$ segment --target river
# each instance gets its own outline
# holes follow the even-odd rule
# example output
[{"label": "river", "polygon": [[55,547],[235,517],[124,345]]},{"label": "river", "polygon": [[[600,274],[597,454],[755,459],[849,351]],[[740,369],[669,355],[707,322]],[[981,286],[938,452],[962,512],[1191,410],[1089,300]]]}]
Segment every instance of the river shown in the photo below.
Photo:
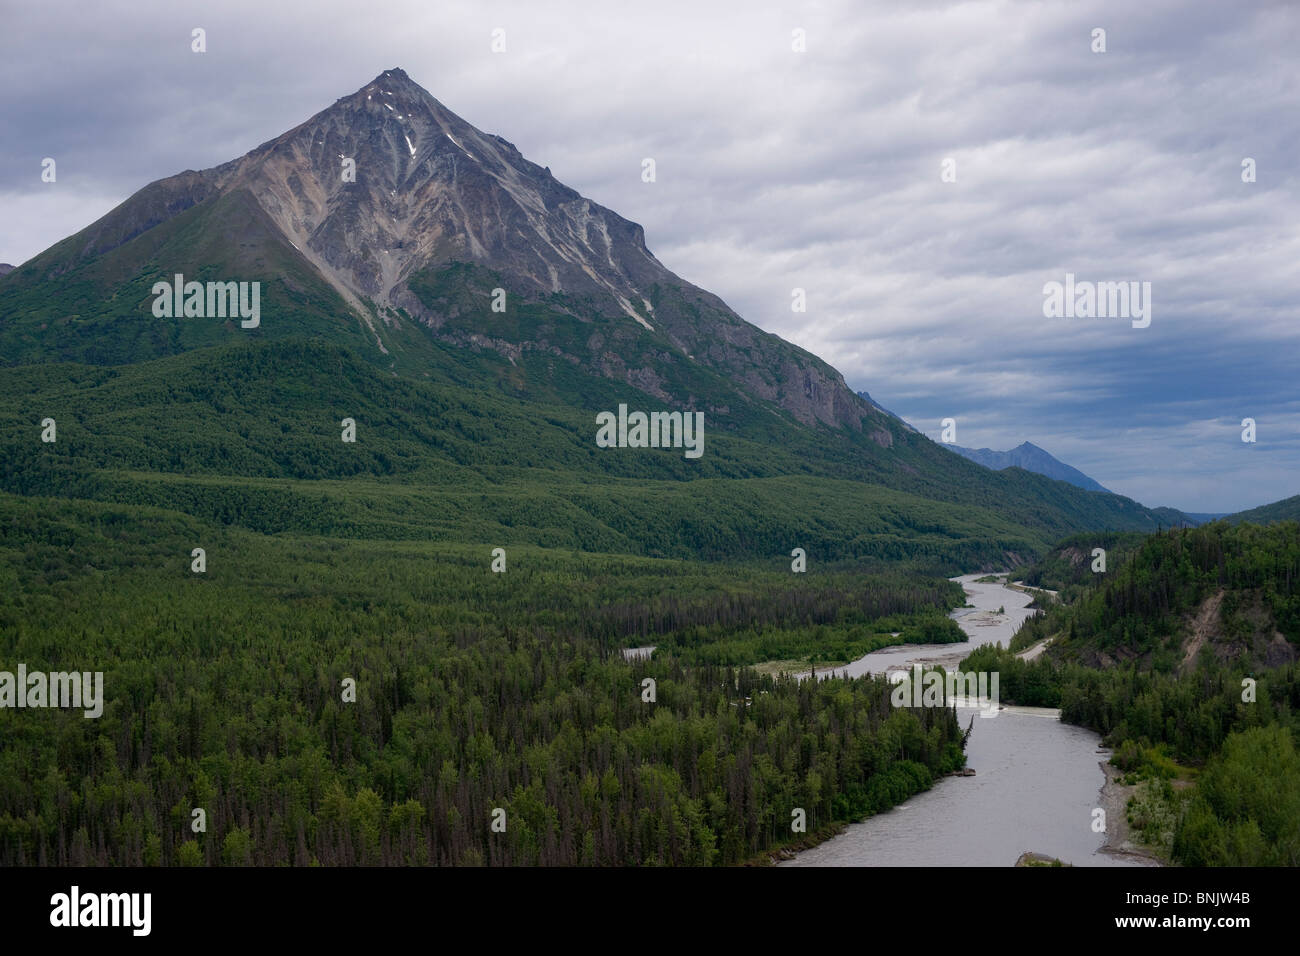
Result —
[{"label": "river", "polygon": [[[1097,852],[1104,844],[1104,834],[1093,832],[1093,810],[1101,805],[1100,790],[1106,780],[1100,764],[1110,758],[1094,732],[1059,722],[1057,710],[1006,706],[991,718],[976,717],[967,748],[967,766],[977,771],[974,777],[948,777],[891,810],[847,827],[844,832],[780,865],[788,866],[1011,866],[1026,850],[1044,854],[1078,866],[1136,865],[1134,860]],[[835,671],[852,676],[908,669],[916,661],[953,669],[972,648],[1000,640],[1004,645],[1029,615],[1030,594],[995,583],[977,583],[978,574],[957,577],[973,607],[955,610],[951,616],[969,636],[969,642],[956,645],[911,645],[881,649]],[[977,711],[959,707],[958,716],[964,729]]]}]

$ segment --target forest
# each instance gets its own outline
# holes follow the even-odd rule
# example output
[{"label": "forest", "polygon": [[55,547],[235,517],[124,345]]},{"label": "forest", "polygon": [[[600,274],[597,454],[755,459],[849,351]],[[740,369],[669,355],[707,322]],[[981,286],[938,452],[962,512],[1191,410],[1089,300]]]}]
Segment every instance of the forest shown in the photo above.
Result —
[{"label": "forest", "polygon": [[[1269,652],[1260,642],[1276,644],[1271,662],[1293,658],[1300,643],[1300,525],[1288,521],[1266,526],[1220,522],[1196,528],[1179,528],[1122,543],[1122,563],[1111,563],[1106,574],[1085,573],[1094,583],[1078,592],[1074,601],[1028,621],[1012,642],[1014,650],[1054,634],[1052,655],[1093,664],[1108,657],[1135,659],[1156,670],[1167,671],[1182,663],[1179,652],[1190,614],[1213,595],[1222,594],[1219,610],[1222,627],[1216,627],[1209,648],[1220,657],[1241,657],[1262,662]],[[1046,562],[1028,571],[1026,580],[1039,578]]]},{"label": "forest", "polygon": [[[362,542],[286,534],[267,536],[156,508],[0,496],[0,665],[104,671],[106,704],[99,720],[66,710],[0,710],[0,865],[480,864],[719,865],[763,861],[772,850],[831,832],[841,823],[888,808],[963,765],[962,734],[951,709],[893,709],[885,680],[799,681],[713,661],[776,649],[783,656],[819,661],[901,629],[915,637],[949,638],[934,622],[962,598],[950,581],[898,575],[800,574],[754,567],[511,547],[504,573],[492,573],[490,549],[421,542]],[[649,660],[625,661],[620,649],[648,642],[660,647]],[[206,571],[191,570],[195,546],[206,548]],[[806,832],[791,829],[794,811],[804,810]],[[504,833],[491,828],[496,810],[504,811]],[[206,830],[193,830],[201,808]]]},{"label": "forest", "polygon": [[[752,862],[894,804],[963,764],[962,737],[950,712],[893,710],[884,681],[799,682],[789,674],[843,663],[889,643],[961,641],[948,612],[964,600],[947,575],[1033,552],[1087,521],[1140,527],[1151,518],[1133,503],[1052,488],[1034,476],[986,474],[902,433],[887,456],[868,437],[804,429],[762,410],[710,432],[706,457],[600,455],[585,402],[608,408],[643,392],[531,361],[524,397],[489,356],[423,343],[419,371],[397,376],[338,344],[291,338],[203,347],[130,365],[35,362],[0,369],[0,667],[104,672],[105,714],[91,721],[69,711],[0,709],[0,864],[731,864]],[[933,457],[971,479],[953,483],[926,463]],[[623,661],[621,650],[654,644],[650,660]],[[357,421],[357,442],[341,442],[342,418]],[[792,571],[793,549],[806,553],[806,572]],[[505,552],[505,573],[490,570],[495,548]],[[57,440],[42,440],[45,418],[57,423]],[[490,829],[494,810],[505,811],[505,832]]]}]

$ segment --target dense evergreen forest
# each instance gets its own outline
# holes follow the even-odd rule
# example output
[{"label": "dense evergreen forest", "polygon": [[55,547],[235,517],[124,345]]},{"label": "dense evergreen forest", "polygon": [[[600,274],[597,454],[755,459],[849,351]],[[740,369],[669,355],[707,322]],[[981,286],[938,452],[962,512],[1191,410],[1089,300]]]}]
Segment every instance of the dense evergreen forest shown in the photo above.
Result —
[{"label": "dense evergreen forest", "polygon": [[[363,542],[283,534],[269,537],[159,509],[0,496],[0,661],[24,661],[29,669],[104,671],[104,716],[87,720],[79,710],[0,709],[0,864],[735,864],[891,806],[964,763],[961,731],[951,709],[894,709],[884,679],[799,682],[726,665],[733,658],[836,659],[901,629],[910,639],[950,639],[943,612],[961,601],[960,589],[942,579],[765,568],[510,547],[504,574],[491,572],[491,550],[418,542]],[[621,648],[646,643],[660,647],[649,660],[624,661]],[[191,549],[206,548],[206,572],[191,572]],[[196,807],[206,811],[206,833],[191,829]],[[806,835],[791,829],[796,809],[806,814]],[[497,808],[505,811],[505,832],[490,828]],[[355,702],[344,700],[348,678],[355,680]]]},{"label": "dense evergreen forest", "polygon": [[[1135,816],[1139,829],[1161,830],[1173,860],[1188,865],[1300,865],[1300,761],[1295,748],[1300,732],[1300,526],[1291,521],[1265,527],[1221,523],[1149,536],[1129,550],[1129,558],[1084,589],[1073,605],[1061,605],[1027,621],[1012,643],[1014,649],[1051,637],[1048,652],[1030,663],[1019,659],[1012,648],[979,647],[963,661],[962,669],[999,671],[1004,702],[1061,708],[1063,720],[1096,729],[1116,751],[1114,763],[1153,785]],[[1195,783],[1185,790],[1171,786],[1174,777]],[[1074,550],[1087,542],[1075,540],[1056,551]]]},{"label": "dense evergreen forest", "polygon": [[[104,716],[88,720],[75,710],[0,708],[0,864],[145,863],[730,864],[749,861],[895,804],[963,763],[962,738],[951,712],[893,709],[883,680],[800,682],[782,674],[843,663],[888,643],[961,641],[946,613],[964,600],[947,575],[1032,554],[1080,526],[1151,527],[1152,515],[1130,500],[1086,493],[1021,472],[994,474],[949,455],[900,425],[872,434],[803,426],[759,406],[720,414],[732,393],[706,377],[695,383],[709,399],[708,454],[602,454],[593,442],[592,410],[645,401],[645,392],[530,354],[516,368],[478,351],[417,342],[420,361],[389,371],[342,344],[291,336],[211,344],[129,365],[33,362],[0,369],[0,669],[104,672]],[[650,660],[624,661],[622,648],[655,645]],[[342,419],[356,421],[357,442],[341,442]],[[506,572],[491,571],[492,549],[505,549]],[[206,570],[192,572],[193,548],[205,549]],[[506,832],[491,830],[493,810],[505,810]],[[806,555],[806,572],[792,573],[794,548]],[[193,831],[193,810],[205,810],[207,831]],[[791,829],[795,809],[805,811],[806,831]]]}]

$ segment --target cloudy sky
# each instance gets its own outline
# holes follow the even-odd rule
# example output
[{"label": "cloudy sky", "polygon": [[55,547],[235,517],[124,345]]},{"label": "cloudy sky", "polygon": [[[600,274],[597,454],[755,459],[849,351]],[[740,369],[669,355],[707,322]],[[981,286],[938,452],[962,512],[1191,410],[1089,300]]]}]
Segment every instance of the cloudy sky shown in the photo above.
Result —
[{"label": "cloudy sky", "polygon": [[[1119,2],[710,2],[377,2],[45,2],[4,7],[0,61],[0,262],[19,263],[89,223],[153,179],[230,160],[291,127],[396,66],[479,129],[500,134],[579,192],[645,226],[648,246],[669,269],[718,294],[747,319],[820,355],[873,398],[937,440],[942,418],[955,418],[959,445],[1005,449],[1030,440],[1109,487],[1146,503],[1203,512],[1235,511],[1300,493],[1300,53],[1300,6],[1285,3]],[[1150,282],[1151,324],[1137,329],[1129,318],[1045,317],[1044,286],[1069,274],[1081,282]],[[42,158],[57,160],[57,182],[41,182]],[[191,30],[206,30],[207,53],[191,52]],[[656,182],[641,182],[643,158],[656,159]],[[806,289],[807,312],[791,311],[794,288]],[[1241,441],[1245,417],[1256,420],[1256,443]],[[1242,182],[1245,159],[1254,159],[1255,182]]]}]

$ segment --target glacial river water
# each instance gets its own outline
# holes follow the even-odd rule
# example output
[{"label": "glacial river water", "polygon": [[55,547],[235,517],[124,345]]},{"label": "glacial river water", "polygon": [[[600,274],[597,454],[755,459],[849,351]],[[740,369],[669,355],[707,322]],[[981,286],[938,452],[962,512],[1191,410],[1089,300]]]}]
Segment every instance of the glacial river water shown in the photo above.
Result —
[{"label": "glacial river water", "polygon": [[[1013,865],[1026,850],[1046,854],[1077,866],[1135,865],[1129,859],[1098,853],[1105,836],[1092,830],[1093,810],[1100,805],[1099,792],[1105,780],[1100,764],[1110,758],[1094,732],[1060,722],[1056,711],[1037,708],[1007,707],[991,718],[977,717],[967,748],[968,766],[976,771],[975,777],[944,777],[931,789],[886,812],[849,826],[844,832],[780,865],[789,866],[928,866]],[[852,676],[909,669],[914,660],[943,665],[951,671],[973,647],[1001,640],[1004,645],[1028,615],[1029,594],[997,584],[974,582],[980,574],[957,577],[974,608],[959,609],[951,615],[969,636],[969,644],[897,646],[872,653],[835,672]],[[959,707],[958,714],[963,729],[977,711]]]}]

